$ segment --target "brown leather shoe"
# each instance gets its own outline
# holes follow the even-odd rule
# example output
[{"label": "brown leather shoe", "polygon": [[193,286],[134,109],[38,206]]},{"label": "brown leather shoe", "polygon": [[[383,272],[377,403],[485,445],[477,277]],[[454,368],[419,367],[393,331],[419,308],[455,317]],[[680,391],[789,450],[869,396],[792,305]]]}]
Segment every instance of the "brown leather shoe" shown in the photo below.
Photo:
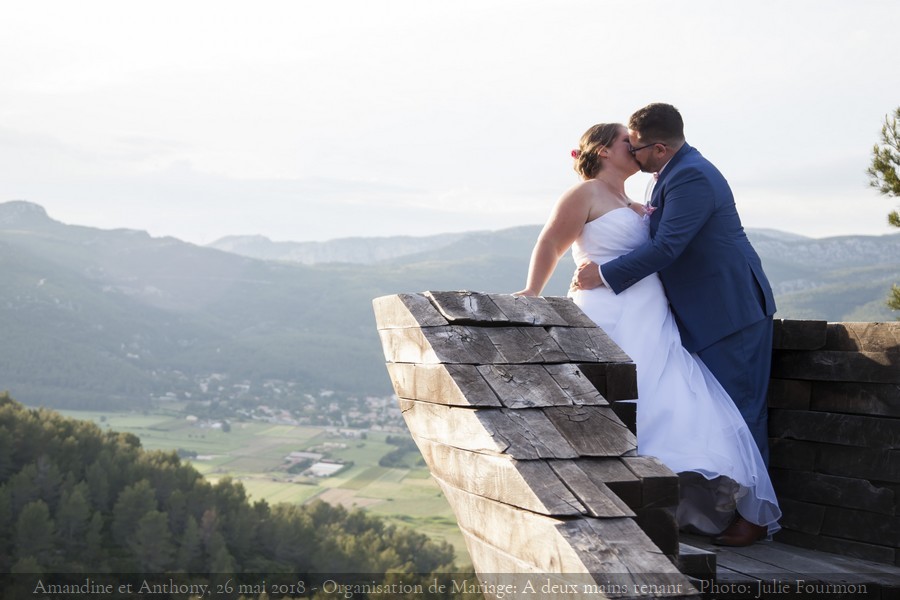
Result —
[{"label": "brown leather shoe", "polygon": [[744,546],[748,546],[765,537],[768,531],[766,527],[754,524],[748,521],[739,515],[726,530],[712,539],[712,543],[718,545],[739,547]]}]

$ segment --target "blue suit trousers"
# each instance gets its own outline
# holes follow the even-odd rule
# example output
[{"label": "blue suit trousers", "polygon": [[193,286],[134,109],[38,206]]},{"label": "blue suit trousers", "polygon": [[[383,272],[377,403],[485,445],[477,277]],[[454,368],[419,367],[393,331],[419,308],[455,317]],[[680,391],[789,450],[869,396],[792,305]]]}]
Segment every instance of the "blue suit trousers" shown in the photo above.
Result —
[{"label": "blue suit trousers", "polygon": [[772,357],[773,321],[771,317],[767,317],[724,338],[696,353],[729,394],[745,420],[767,467],[769,463],[768,440],[767,397]]}]

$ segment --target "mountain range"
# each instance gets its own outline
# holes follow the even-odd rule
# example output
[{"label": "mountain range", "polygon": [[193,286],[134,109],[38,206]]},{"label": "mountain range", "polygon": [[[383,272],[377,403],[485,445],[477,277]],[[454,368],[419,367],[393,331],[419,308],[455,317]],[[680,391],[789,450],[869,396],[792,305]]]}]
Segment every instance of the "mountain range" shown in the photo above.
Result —
[{"label": "mountain range", "polygon": [[[25,404],[70,408],[146,407],[163,398],[190,398],[216,401],[227,386],[238,387],[257,401],[273,388],[296,397],[328,390],[339,394],[388,395],[391,391],[370,305],[373,298],[390,293],[464,289],[505,294],[522,288],[539,226],[417,237],[353,238],[323,242],[273,242],[259,236],[225,238],[203,248],[171,237],[154,238],[139,230],[106,230],[60,223],[35,204],[17,201],[0,204],[0,315],[5,341],[0,347],[0,387]],[[883,304],[891,284],[900,281],[900,234],[813,239],[773,230],[749,230],[775,290],[779,317],[838,320],[889,320],[896,316]],[[563,295],[572,271],[569,257],[562,262],[544,293]]]}]

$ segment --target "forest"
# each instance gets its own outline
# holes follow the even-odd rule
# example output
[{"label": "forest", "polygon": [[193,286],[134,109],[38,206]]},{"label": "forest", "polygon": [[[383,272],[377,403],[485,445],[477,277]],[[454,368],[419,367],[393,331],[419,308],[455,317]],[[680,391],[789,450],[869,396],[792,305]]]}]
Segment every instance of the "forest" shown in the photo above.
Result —
[{"label": "forest", "polygon": [[[447,543],[437,543],[410,529],[390,526],[360,510],[348,510],[318,501],[303,505],[250,502],[241,484],[226,478],[212,485],[173,452],[145,451],[135,435],[100,430],[94,423],[66,418],[48,409],[28,409],[5,394],[0,395],[0,578],[6,578],[4,598],[13,586],[29,597],[54,585],[58,591],[99,582],[134,582],[135,586],[165,577],[158,590],[189,588],[166,584],[219,586],[219,597],[297,597],[326,598],[335,596],[320,585],[325,581],[365,582],[368,593],[355,594],[354,598],[406,597],[388,584],[402,582],[402,589],[419,590],[454,576],[453,550]],[[451,591],[428,598],[453,598]],[[424,596],[410,591],[409,598]],[[188,597],[172,593],[169,598]]]}]

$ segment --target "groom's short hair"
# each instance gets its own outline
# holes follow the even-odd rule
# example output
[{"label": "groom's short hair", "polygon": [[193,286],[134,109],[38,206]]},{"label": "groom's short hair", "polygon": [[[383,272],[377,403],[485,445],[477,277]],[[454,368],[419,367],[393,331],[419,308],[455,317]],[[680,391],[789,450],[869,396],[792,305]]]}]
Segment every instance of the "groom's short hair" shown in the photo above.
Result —
[{"label": "groom's short hair", "polygon": [[673,105],[662,103],[652,103],[632,113],[628,125],[629,129],[638,132],[642,140],[650,142],[656,141],[661,142],[679,142],[684,141],[684,129],[683,120],[678,110]]}]

